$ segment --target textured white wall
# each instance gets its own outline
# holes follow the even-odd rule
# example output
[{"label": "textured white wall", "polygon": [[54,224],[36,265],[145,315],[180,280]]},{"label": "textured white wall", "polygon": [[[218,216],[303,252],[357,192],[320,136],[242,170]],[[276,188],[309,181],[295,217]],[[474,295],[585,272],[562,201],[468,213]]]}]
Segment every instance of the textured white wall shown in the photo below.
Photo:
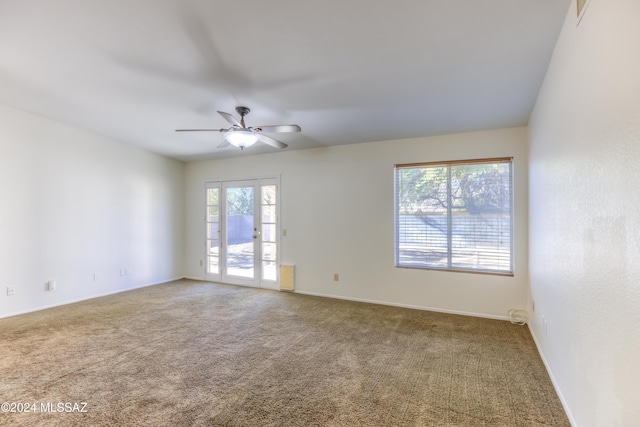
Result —
[{"label": "textured white wall", "polygon": [[[184,167],[182,163],[85,132],[27,113],[0,106],[0,287],[0,317],[164,281],[183,276],[183,201]],[[45,291],[45,282],[56,279],[58,290]],[[6,286],[15,286],[15,296],[7,296]],[[128,276],[120,276],[120,268],[128,269]],[[98,273],[98,281],[93,280],[93,273]]]},{"label": "textured white wall", "polygon": [[[633,0],[592,0],[579,26],[574,8],[570,9],[530,123],[530,265],[531,296],[535,304],[535,313],[531,327],[575,424],[581,426],[640,426],[640,174],[637,163],[640,159],[640,37],[640,2]],[[543,331],[542,316],[547,319],[547,333]]]},{"label": "textured white wall", "polygon": [[[369,300],[504,318],[509,308],[525,308],[527,303],[527,189],[526,128],[512,128],[492,131],[294,151],[187,164],[187,191],[186,267],[188,276],[202,278],[204,273],[198,262],[203,258],[204,225],[203,221],[204,183],[208,181],[277,176],[281,176],[282,228],[287,229],[287,237],[282,238],[282,262],[296,264],[296,290],[342,297]],[[497,157],[514,156],[515,184],[515,277],[508,277],[394,268],[393,190],[393,169],[395,164],[428,161]],[[340,273],[340,282],[333,282],[333,273]]]}]

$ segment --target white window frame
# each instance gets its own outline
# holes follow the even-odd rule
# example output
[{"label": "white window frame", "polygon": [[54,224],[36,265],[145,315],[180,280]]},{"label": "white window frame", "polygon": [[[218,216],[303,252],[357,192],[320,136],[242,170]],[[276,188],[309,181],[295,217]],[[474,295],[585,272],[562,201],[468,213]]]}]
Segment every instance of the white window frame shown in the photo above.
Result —
[{"label": "white window frame", "polygon": [[[510,156],[506,158],[498,158],[417,163],[395,165],[394,172],[394,239],[395,267],[460,272],[513,276],[514,254],[514,209],[513,160]],[[451,168],[462,165],[485,164],[499,164],[509,164],[509,207],[508,244],[504,246],[508,251],[509,259],[507,268],[501,262],[499,267],[492,268],[482,267],[466,267],[454,266],[452,262],[452,254],[455,250],[452,241],[453,232],[451,203],[452,199],[451,179]],[[446,246],[438,252],[447,252],[446,266],[438,265],[427,261],[417,262],[402,261],[401,248],[403,236],[401,232],[400,192],[399,185],[399,171],[404,169],[446,167],[446,213],[442,215],[447,219],[443,227],[446,231]],[[436,252],[431,252],[427,249],[423,251],[425,255]],[[442,259],[438,263],[443,264]]]}]

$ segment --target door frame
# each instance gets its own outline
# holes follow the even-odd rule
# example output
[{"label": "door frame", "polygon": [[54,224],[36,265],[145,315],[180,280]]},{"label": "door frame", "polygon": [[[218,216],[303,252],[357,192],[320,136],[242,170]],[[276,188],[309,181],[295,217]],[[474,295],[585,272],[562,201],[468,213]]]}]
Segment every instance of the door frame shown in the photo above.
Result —
[{"label": "door frame", "polygon": [[[279,269],[281,254],[280,208],[280,176],[271,177],[218,180],[205,182],[205,201],[207,200],[208,190],[214,188],[218,189],[218,274],[209,273],[207,267],[209,262],[207,228],[210,224],[207,210],[209,205],[205,202],[204,256],[205,261],[203,275],[205,280],[243,286],[264,288],[278,290],[280,278]],[[257,238],[254,239],[254,279],[247,279],[236,276],[229,276],[226,271],[227,239],[227,221],[226,196],[225,188],[233,187],[236,183],[240,186],[247,183],[254,185],[254,216],[253,227],[262,230],[262,186],[267,185],[276,185],[276,201],[275,205],[276,217],[275,227],[276,245],[276,257],[275,262],[276,280],[267,280],[263,278],[262,253],[262,233],[257,233]]]}]

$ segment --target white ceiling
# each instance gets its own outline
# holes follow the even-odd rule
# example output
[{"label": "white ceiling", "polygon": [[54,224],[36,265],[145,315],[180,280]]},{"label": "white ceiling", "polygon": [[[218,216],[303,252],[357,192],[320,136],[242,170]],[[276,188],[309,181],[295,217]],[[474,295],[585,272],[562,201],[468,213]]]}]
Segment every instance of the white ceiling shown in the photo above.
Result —
[{"label": "white ceiling", "polygon": [[[247,0],[239,1],[193,0],[0,0],[0,102],[181,160],[220,158],[241,154],[237,147],[215,148],[224,140],[221,133],[175,133],[176,128],[214,128],[229,127],[215,110],[233,113],[239,104],[252,108],[246,125],[297,124],[303,128],[301,134],[269,134],[289,144],[287,150],[526,125],[571,0],[400,0],[375,2],[368,0]],[[249,149],[256,154],[276,150],[261,143]]]}]

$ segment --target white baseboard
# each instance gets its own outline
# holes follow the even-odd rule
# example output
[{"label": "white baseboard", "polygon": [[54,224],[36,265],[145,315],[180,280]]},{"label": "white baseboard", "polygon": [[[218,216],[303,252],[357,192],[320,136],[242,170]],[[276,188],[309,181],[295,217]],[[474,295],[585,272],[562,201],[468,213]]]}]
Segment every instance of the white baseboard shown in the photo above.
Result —
[{"label": "white baseboard", "polygon": [[[369,299],[351,297],[307,291],[293,289],[293,291],[286,291],[300,294],[352,301],[391,306],[413,309],[451,314],[463,315],[467,316],[485,318],[496,320],[509,320],[509,316],[490,315],[483,313],[468,312],[444,309],[426,306],[422,306],[398,303]],[[196,277],[185,277],[185,279],[209,282],[209,281]],[[278,288],[259,288],[262,289],[280,291]],[[234,284],[218,282],[211,282],[226,285],[231,285],[238,286]]]},{"label": "white baseboard", "polygon": [[568,405],[556,380],[543,352],[542,351],[537,338],[529,323],[528,327],[535,344],[538,352],[541,358],[555,390],[558,396],[571,425],[575,427],[577,424],[574,419]]},{"label": "white baseboard", "polygon": [[191,276],[186,276],[182,278],[184,279],[198,281],[204,282],[206,281],[205,279],[201,277]]},{"label": "white baseboard", "polygon": [[141,288],[162,284],[182,279],[185,277],[175,277],[163,281],[145,284],[123,289],[93,295],[76,299],[68,300],[52,304],[41,306],[15,312],[0,315],[0,319],[34,312],[56,307],[70,304],[119,293]]},{"label": "white baseboard", "polygon": [[450,310],[432,307],[390,302],[377,300],[342,296],[338,295],[313,292],[308,291],[294,290],[294,293],[345,300],[368,303],[391,306],[436,312],[469,316],[499,320],[509,320],[508,316],[504,316],[490,315],[482,313],[467,312],[454,310]]}]

